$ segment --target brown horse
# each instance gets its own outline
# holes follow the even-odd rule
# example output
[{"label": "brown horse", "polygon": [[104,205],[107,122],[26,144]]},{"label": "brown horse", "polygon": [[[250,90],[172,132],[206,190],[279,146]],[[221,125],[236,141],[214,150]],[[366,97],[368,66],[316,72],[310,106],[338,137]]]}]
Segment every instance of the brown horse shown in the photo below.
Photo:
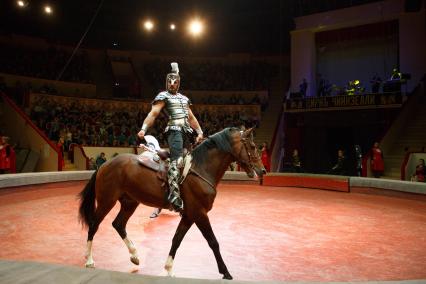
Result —
[{"label": "brown horse", "polygon": [[[172,275],[172,267],[176,252],[188,230],[195,223],[207,241],[215,256],[219,271],[225,279],[232,279],[220,253],[218,242],[214,234],[207,213],[211,210],[215,198],[217,185],[232,161],[237,161],[251,178],[256,175],[261,177],[265,172],[258,153],[257,148],[253,140],[252,129],[242,132],[235,128],[228,128],[211,136],[195,148],[192,153],[193,161],[191,170],[181,187],[181,193],[184,203],[184,208],[181,219],[172,241],[172,245],[165,266],[168,275]],[[131,256],[131,261],[138,265],[139,261],[136,249],[131,240],[127,238],[126,223],[140,203],[149,206],[159,208],[169,208],[164,191],[161,187],[161,182],[154,171],[138,164],[137,155],[123,154],[103,164],[99,170],[95,172],[88,183],[80,194],[81,202],[79,212],[82,223],[88,226],[88,236],[86,256],[86,267],[94,267],[92,252],[92,244],[93,238],[101,222],[118,200],[121,204],[121,209],[112,224],[125,243]]]}]

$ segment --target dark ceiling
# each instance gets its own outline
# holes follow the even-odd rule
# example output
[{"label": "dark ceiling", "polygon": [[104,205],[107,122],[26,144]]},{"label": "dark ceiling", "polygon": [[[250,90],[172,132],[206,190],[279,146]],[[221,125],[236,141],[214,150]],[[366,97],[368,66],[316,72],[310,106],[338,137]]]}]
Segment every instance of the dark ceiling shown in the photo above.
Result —
[{"label": "dark ceiling", "polygon": [[[15,0],[1,0],[0,19],[2,33],[14,33],[38,36],[49,39],[50,41],[76,45],[86,30],[98,7],[102,3],[99,12],[82,45],[100,48],[111,48],[114,42],[119,44],[118,48],[146,50],[166,54],[212,54],[232,52],[245,52],[267,54],[281,54],[289,51],[289,31],[294,28],[293,17],[374,2],[378,0],[214,0],[180,0],[176,1],[162,0],[139,1],[135,0],[100,0],[96,1],[86,0],[75,0],[49,1],[55,12],[47,17],[41,10],[46,1],[28,0],[29,4],[25,9],[18,9]],[[191,39],[182,28],[190,17],[196,15],[205,20],[208,31],[198,40]],[[148,17],[156,21],[156,30],[149,34],[141,30],[139,22]],[[168,24],[173,21],[177,24],[177,29],[174,33],[168,30]]]}]

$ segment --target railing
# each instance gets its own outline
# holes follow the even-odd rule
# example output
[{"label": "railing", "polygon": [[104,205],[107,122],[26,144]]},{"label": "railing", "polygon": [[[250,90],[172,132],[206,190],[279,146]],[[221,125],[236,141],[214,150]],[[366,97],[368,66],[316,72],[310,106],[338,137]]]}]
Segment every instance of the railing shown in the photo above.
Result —
[{"label": "railing", "polygon": [[[31,145],[30,149],[38,148],[45,153],[44,156],[50,156],[50,150],[47,149],[51,149],[57,154],[57,170],[60,171],[62,170],[62,159],[63,161],[62,153],[58,147],[36,126],[22,110],[21,108],[16,105],[14,101],[9,98],[8,96],[1,92],[0,91],[0,95],[4,101],[6,103],[12,108],[18,117],[17,119],[22,119],[23,123],[17,122],[19,121],[14,121],[14,128],[8,131],[16,131],[15,139],[20,140],[16,138],[31,140],[32,141],[24,141],[26,145],[27,143]],[[16,132],[17,131],[23,131],[16,128],[16,125],[20,125],[21,123],[24,127],[28,126],[35,133],[31,135],[36,135],[36,137],[39,137],[42,143],[35,141],[29,137],[25,134]],[[48,165],[48,162],[45,162],[46,169],[43,170],[51,170],[51,166]],[[38,144],[46,143],[50,148],[43,147]],[[48,160],[48,157],[45,158]]]},{"label": "railing", "polygon": [[116,154],[130,153],[131,154],[139,154],[138,147],[109,147],[87,146],[82,146],[75,143],[70,144],[70,150],[72,157],[71,161],[72,161],[78,170],[89,170],[89,162],[90,158],[96,159],[96,158],[101,152],[105,153],[107,160],[112,158]]}]

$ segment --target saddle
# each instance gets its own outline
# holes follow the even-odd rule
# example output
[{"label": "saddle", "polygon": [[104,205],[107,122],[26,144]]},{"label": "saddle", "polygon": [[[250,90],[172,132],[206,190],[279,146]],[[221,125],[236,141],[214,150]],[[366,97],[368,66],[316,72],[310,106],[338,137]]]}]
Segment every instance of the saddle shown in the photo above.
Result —
[{"label": "saddle", "polygon": [[138,156],[138,161],[140,164],[157,172],[163,172],[167,173],[168,163],[167,159],[169,155],[169,154],[165,149],[161,154],[156,152],[148,151],[150,150],[146,150],[139,155]]},{"label": "saddle", "polygon": [[[141,144],[140,147],[145,150],[138,156],[138,161],[141,165],[153,170],[157,172],[157,177],[163,182],[162,186],[167,185],[167,174],[170,154],[168,150],[162,149],[159,146],[159,144],[156,138],[150,135],[147,135],[144,137],[147,142],[147,145]],[[183,167],[181,167],[181,179],[178,183],[182,184],[186,177],[191,167],[192,157],[189,153],[184,151],[184,156]]]}]

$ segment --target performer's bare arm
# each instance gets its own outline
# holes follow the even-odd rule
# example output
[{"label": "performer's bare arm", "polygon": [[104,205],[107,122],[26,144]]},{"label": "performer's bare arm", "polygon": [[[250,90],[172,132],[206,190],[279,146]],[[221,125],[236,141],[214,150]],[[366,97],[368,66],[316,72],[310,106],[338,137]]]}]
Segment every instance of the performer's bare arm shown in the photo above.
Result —
[{"label": "performer's bare arm", "polygon": [[200,126],[198,121],[197,119],[192,112],[191,108],[190,110],[189,108],[189,117],[188,121],[191,127],[195,130],[197,134],[196,143],[200,143],[202,141],[203,137],[203,133]]},{"label": "performer's bare arm", "polygon": [[139,139],[143,139],[144,136],[149,127],[150,127],[153,125],[156,118],[158,116],[165,105],[165,102],[163,101],[158,101],[152,106],[151,110],[147,116],[144,121],[141,129],[138,134]]}]

